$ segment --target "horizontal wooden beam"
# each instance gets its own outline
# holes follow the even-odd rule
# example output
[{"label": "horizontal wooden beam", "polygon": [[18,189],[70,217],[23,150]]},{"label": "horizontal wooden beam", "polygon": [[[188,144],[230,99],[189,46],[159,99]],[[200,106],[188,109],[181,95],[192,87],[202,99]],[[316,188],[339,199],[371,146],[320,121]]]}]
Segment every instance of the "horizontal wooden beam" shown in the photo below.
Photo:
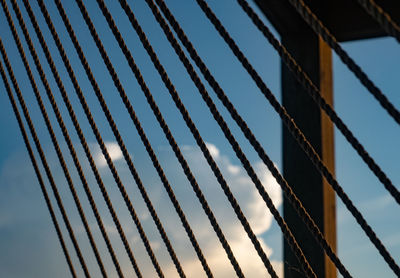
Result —
[{"label": "horizontal wooden beam", "polygon": [[[367,14],[365,10],[354,0],[304,0],[305,2],[337,39],[339,41],[348,41],[386,36],[385,32],[373,18]],[[254,0],[277,30],[282,35],[287,35],[298,34],[305,30],[304,25],[306,24],[287,0]],[[398,23],[400,23],[400,0],[374,0],[379,5]]]}]

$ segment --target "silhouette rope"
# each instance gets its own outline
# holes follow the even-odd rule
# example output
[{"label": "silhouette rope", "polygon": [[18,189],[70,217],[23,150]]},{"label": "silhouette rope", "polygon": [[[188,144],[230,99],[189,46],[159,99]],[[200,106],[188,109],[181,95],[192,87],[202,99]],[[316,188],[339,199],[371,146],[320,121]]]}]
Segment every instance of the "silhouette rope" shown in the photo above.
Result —
[{"label": "silhouette rope", "polygon": [[[108,69],[116,87],[123,98],[127,98],[125,91],[120,83],[118,78],[105,50],[90,20],[86,20],[87,24],[89,28],[103,59]],[[220,241],[222,240],[225,250],[227,250],[233,255],[229,245],[224,236],[211,210],[205,200],[204,196],[201,194],[202,198],[201,199],[205,201],[203,208],[206,210],[210,220],[219,237]],[[87,11],[85,10],[83,5],[80,5],[81,10],[83,15],[88,16]],[[77,5],[82,4],[81,2]]]},{"label": "silhouette rope", "polygon": [[[104,156],[120,191],[125,203],[136,226],[142,241],[146,250],[159,277],[165,277],[158,262],[150,245],[150,243],[144,231],[140,221],[123,184],[121,180],[104,143],[101,139],[99,132],[91,126],[94,132]],[[79,44],[77,45],[77,41],[69,21],[60,1],[55,0],[57,8],[71,39],[78,54],[82,64],[94,90],[96,95],[98,98],[103,110],[106,115],[110,125],[116,127],[116,125],[106,104],[102,98],[100,98],[101,93],[90,68],[80,48]],[[121,135],[115,131],[119,131],[113,128],[113,132],[120,147],[124,155],[124,157],[128,153],[126,148],[122,141]],[[139,176],[135,169],[132,162],[129,168],[135,170],[132,174],[137,184],[141,184],[143,186]],[[89,18],[84,16],[85,20],[90,20]],[[149,203],[145,204],[149,207]],[[83,11],[81,15],[84,15]]]},{"label": "silhouette rope", "polygon": [[[177,267],[177,269],[181,277],[185,277],[185,276],[178,260],[176,257],[175,253],[162,225],[148,196],[146,190],[145,190],[143,185],[140,180],[137,183],[141,192],[142,195],[147,205],[155,223],[161,234],[163,239],[167,242],[166,243],[168,251],[172,254],[171,256],[173,259]],[[130,165],[129,166],[133,172],[137,174],[130,159],[129,154],[128,157],[127,161]],[[125,157],[128,153],[125,146],[126,145],[122,145],[122,149],[125,150]]]},{"label": "silhouette rope", "polygon": [[[77,120],[72,108],[67,95],[61,90],[63,98],[80,139],[86,155],[89,161],[90,165],[108,208],[112,217],[129,258],[137,276],[142,277],[141,273],[138,267],[126,237],[113,206],[103,182],[98,171],[86,141],[80,128]],[[39,5],[42,13],[50,30],[58,50],[72,82],[76,93],[84,110],[85,114],[100,145],[104,144],[90,111],[76,78],[73,70],[60,41],[43,1],[39,0]]]},{"label": "silhouette rope", "polygon": [[[67,248],[60,228],[53,208],[42,177],[36,160],[25,129],[19,112],[9,84],[8,82],[2,62],[0,60],[0,73],[2,77],[11,105],[15,115],[26,147],[32,164],[37,178],[44,198],[52,220],[54,227],[55,227],[57,236],[62,248],[65,259],[66,259],[69,270],[73,278],[77,278],[76,272],[74,268]],[[2,46],[2,42],[0,38],[0,43]]]},{"label": "silhouette rope", "polygon": [[[51,125],[49,121],[45,120],[50,135],[65,177],[77,208],[79,215],[84,226],[85,231],[89,239],[90,244],[100,269],[101,273],[104,278],[108,277],[103,263],[98,250],[92,234],[80,201],[64,158]],[[27,30],[19,8],[15,0],[12,0],[11,3],[20,26],[22,30],[30,52],[33,58],[34,62],[51,103],[55,114],[69,148],[73,147],[60,113],[54,99],[44,72],[42,68],[35,49]],[[41,98],[38,98],[37,101],[42,110],[43,117],[48,119],[48,116]]]},{"label": "silhouette rope", "polygon": [[335,38],[317,17],[310,9],[302,0],[288,0],[293,6],[296,10],[315,32],[322,37],[325,42],[334,50],[343,62],[350,70],[376,99],[380,104],[397,123],[400,124],[400,113],[388,99],[383,93],[372,81],[362,69],[347,53],[339,44]]},{"label": "silhouette rope", "polygon": [[[120,146],[125,159],[133,176],[144,200],[155,223],[171,257],[176,267],[180,277],[186,277],[184,273],[180,263],[178,259],[167,235],[156,212],[145,189],[143,184],[134,166],[130,156],[125,145],[122,140],[121,136],[117,129],[117,135],[115,136],[121,140],[119,143]],[[162,276],[162,273],[159,274]]]},{"label": "silhouette rope", "polygon": [[[286,223],[281,219],[264,188],[247,159],[234,138],[231,133],[225,122],[219,113],[200,80],[180,48],[171,32],[167,26],[168,26],[162,18],[154,4],[153,3],[150,7],[155,15],[168,39],[180,58],[192,79],[198,88],[200,93],[205,101],[214,117],[224,133],[225,136],[233,147],[238,157],[241,161],[252,180],[255,184],[258,190],[269,208],[275,217],[284,233],[284,234],[293,250],[308,273],[312,276],[313,272],[308,266],[307,268],[308,263],[286,225]],[[218,177],[217,169],[213,169],[212,160],[208,159],[208,162],[213,170],[214,174]],[[205,147],[205,150],[202,150],[206,158],[206,152],[209,152]]]},{"label": "silhouette rope", "polygon": [[[183,220],[185,228],[188,230],[188,234],[189,236],[194,242],[200,251],[200,248],[195,237],[183,212],[178,203],[170,185],[169,184],[168,179],[167,181],[164,173],[163,175],[165,184],[168,189],[167,190],[170,197],[175,207],[177,205],[176,209],[180,215],[180,216]],[[67,59],[64,51],[57,35],[54,33],[54,37],[58,45],[60,52],[61,55],[65,58],[68,65],[69,70],[72,70],[69,63],[68,59]],[[180,273],[179,274],[184,277],[185,276],[181,267],[179,261],[177,261],[177,269]],[[77,85],[78,84],[75,77],[72,72],[73,80],[74,78],[73,83]],[[144,189],[142,185],[141,191],[145,190]],[[152,152],[155,157],[154,151],[151,149]],[[140,129],[143,133],[143,130],[140,126]],[[87,105],[85,109],[89,109]],[[175,254],[173,250],[172,249],[173,255]],[[48,17],[48,14],[46,14],[46,17]],[[147,193],[145,193],[145,196],[147,196]],[[147,136],[146,138],[146,139],[148,143]],[[163,170],[160,167],[161,171]],[[154,211],[154,208],[151,209]],[[162,230],[163,232],[163,229],[161,225]],[[165,230],[163,233],[165,234]],[[52,28],[54,28],[53,25]],[[80,94],[82,94],[81,91]],[[158,217],[155,218],[158,219]]]},{"label": "silhouette rope", "polygon": [[384,11],[374,0],[357,0],[357,1],[373,19],[377,21],[386,32],[388,34],[392,36],[399,42],[400,42],[400,26],[391,18],[389,14]]},{"label": "silhouette rope", "polygon": [[[141,75],[134,62],[132,56],[126,46],[123,39],[116,26],[110,14],[102,1],[98,1],[99,5],[103,12],[107,20],[109,25],[113,32],[115,37],[117,40],[127,60],[130,65],[132,70],[137,77]],[[126,2],[122,1],[120,3],[122,8],[124,9],[130,19],[132,25],[135,29],[141,38],[143,44],[143,39],[147,41],[143,32],[137,22],[132,12]],[[149,102],[152,102],[155,106],[155,110],[153,109],[155,115],[160,114],[158,108],[155,104],[150,92],[144,92]],[[162,115],[158,122],[164,122]],[[147,91],[149,90],[144,89]]]},{"label": "silhouette rope", "polygon": [[[281,106],[272,93],[267,87],[260,76],[255,70],[219,21],[204,4],[206,2],[198,0],[198,2],[207,16],[227,43],[234,54],[242,64],[256,83],[260,90],[269,101],[273,107],[277,112],[288,129],[295,139],[303,149],[312,162],[336,192],[348,209],[353,215],[371,241],[376,247],[389,265],[395,269],[400,270],[391,256],[362,215],[358,210],[330,172],[323,163],[318,155],[291,118],[287,113],[287,111]],[[266,164],[264,156],[260,157]]]},{"label": "silhouette rope", "polygon": [[[250,129],[238,113],[218,83],[214,78],[207,67],[197,53],[195,49],[176,20],[163,1],[159,1],[159,5],[165,16],[183,44],[193,60],[199,68],[203,75],[231,115],[251,144],[259,154],[265,158],[263,160],[270,160]],[[335,264],[344,277],[351,277],[351,276],[337,257],[314,222],[305,210],[301,203],[293,193],[290,187],[283,185],[287,188],[283,190],[287,196],[295,196],[288,199],[293,199],[292,204],[309,229],[313,234],[317,241]],[[265,189],[261,187],[259,191],[261,195],[265,195]],[[273,165],[273,162],[268,164]]]},{"label": "silhouette rope", "polygon": [[265,24],[260,19],[254,11],[245,0],[238,0],[239,4],[248,15],[259,30],[260,30],[270,43],[277,51],[284,62],[292,72],[300,83],[302,84],[306,91],[317,104],[324,111],[363,160],[390,194],[391,194],[398,204],[400,204],[400,193],[391,181],[362,145],[343,121],[336,113],[332,106],[328,104],[321,94],[319,90],[287,50],[276,38]]},{"label": "silhouette rope", "polygon": [[[39,155],[53,191],[54,196],[56,200],[64,221],[80,263],[86,277],[91,278],[87,266],[80,249],[73,230],[64,207],[51,171],[46,159],[32,122],[28,113],[28,111],[19,88],[10,64],[3,45],[1,45],[1,52],[8,72],[17,95],[17,96],[26,118]],[[4,0],[2,0],[1,3],[14,39],[18,49],[19,54],[22,60],[37,101],[44,119],[52,141],[57,152],[57,156],[59,156],[59,150],[55,136],[50,123],[47,113],[41,100],[40,94],[37,87],[23,49],[11,17],[6,4]],[[61,159],[60,162],[62,166]],[[76,204],[78,203],[74,200]]]},{"label": "silhouette rope", "polygon": [[[122,94],[122,99],[140,136],[141,139],[152,161],[153,165],[157,172],[170,199],[173,204],[175,209],[188,236],[202,265],[204,270],[208,277],[213,277],[211,271],[203,254],[192,230],[184,214],[164,172],[152,147],[134,111],[132,106],[129,101],[126,95]],[[98,2],[99,5],[103,12],[106,17],[111,18],[111,22],[113,22],[111,16],[108,11],[103,2]]]},{"label": "silhouette rope", "polygon": [[[219,21],[207,7],[203,1],[199,1],[198,4],[203,3],[201,7],[215,27],[231,49],[234,54],[242,64],[256,83],[259,88],[280,116],[283,122],[310,159],[317,169],[325,178],[332,187],[355,218],[366,234],[395,273],[400,274],[400,270],[388,251],[353,203],[321,160],[318,155],[299,129],[283,107],[279,103],[263,81],[233,40]],[[262,157],[261,158],[266,163]]]},{"label": "silhouette rope", "polygon": [[[119,263],[107,234],[93,197],[85,176],[70,138],[68,132],[62,119],[53,95],[50,93],[49,98],[66,141],[83,186],[88,199],[100,230],[117,272],[119,277],[124,277]],[[32,10],[28,1],[24,0],[24,4],[41,45],[58,87],[62,95],[67,108],[70,114],[71,119],[73,122],[78,135],[84,143],[83,148],[89,150],[75,115],[62,82],[49,51]],[[90,151],[89,156],[91,157]]]}]

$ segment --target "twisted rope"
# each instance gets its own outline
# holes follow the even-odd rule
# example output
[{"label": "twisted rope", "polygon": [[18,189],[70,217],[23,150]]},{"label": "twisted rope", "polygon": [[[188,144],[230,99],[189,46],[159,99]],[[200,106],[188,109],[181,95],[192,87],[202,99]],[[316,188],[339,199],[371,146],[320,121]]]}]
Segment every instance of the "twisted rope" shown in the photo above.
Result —
[{"label": "twisted rope", "polygon": [[346,139],[356,151],[374,174],[384,186],[389,193],[391,194],[398,204],[400,204],[400,193],[391,181],[362,145],[343,121],[336,113],[332,106],[328,104],[322,96],[319,90],[287,50],[275,37],[269,29],[260,19],[254,11],[245,0],[238,0],[239,4],[248,15],[256,26],[263,34],[277,51],[284,62],[292,72],[300,83],[302,84],[306,91],[322,110],[323,109],[331,120],[341,132]]},{"label": "twisted rope", "polygon": [[[127,98],[127,97],[121,85],[113,67],[109,59],[107,54],[104,49],[100,40],[93,26],[89,20],[88,19],[87,24],[99,50],[110,74],[113,79],[115,85],[119,92],[123,97],[123,98]],[[217,233],[222,240],[224,240],[225,247],[228,247],[230,251],[230,249],[229,245],[226,240],[219,226],[216,222],[216,220],[210,208],[209,209],[208,204],[204,203],[207,205],[206,207],[207,213],[212,222],[215,224],[214,226],[217,231]],[[87,15],[87,12],[83,5],[80,5],[81,10],[83,15]],[[79,2],[78,1],[78,5],[83,3]],[[202,198],[205,201],[205,199],[203,195]],[[203,208],[205,208],[204,205]]]},{"label": "twisted rope", "polygon": [[[30,158],[32,164],[36,175],[44,198],[52,220],[54,227],[55,227],[57,236],[62,248],[65,259],[66,259],[69,270],[73,278],[76,278],[77,276],[74,268],[67,248],[60,228],[53,208],[42,177],[32,149],[25,129],[19,112],[9,84],[7,80],[3,65],[0,60],[0,72],[11,104],[19,126],[22,136]],[[0,38],[0,43],[2,46],[2,42]]]},{"label": "twisted rope", "polygon": [[[142,277],[126,237],[113,206],[106,189],[95,164],[95,163],[81,129],[71,107],[68,97],[62,92],[63,99],[69,111],[72,120],[88,159],[93,172],[109,211],[115,224],[126,251],[137,276]],[[81,89],[78,83],[73,70],[64,50],[44,3],[42,0],[38,0],[41,11],[50,30],[58,50],[72,82],[76,93],[84,110],[85,114],[100,145],[104,144],[100,134],[92,116]]]},{"label": "twisted rope", "polygon": [[[224,191],[248,235],[251,239],[253,238],[252,242],[268,270],[268,263],[267,259],[258,248],[254,235],[249,227],[247,227],[248,224],[245,218],[243,218],[240,208],[235,209],[236,205],[236,201],[233,197],[229,189],[218,168],[212,158],[209,154],[207,149],[202,141],[201,137],[197,138],[199,135],[197,130],[191,129],[192,134],[194,135],[196,140],[213,171]],[[138,24],[134,22],[134,18],[130,20],[141,39],[142,43],[148,52],[155,66],[159,72],[161,77],[166,76],[165,71],[159,62],[154,52],[139,27],[134,26]],[[178,108],[182,105],[178,96],[173,86],[168,78],[163,78],[163,80],[174,100]],[[154,4],[148,3],[159,22],[162,18]],[[199,88],[200,84],[198,78],[196,79],[192,70],[191,76],[200,90],[204,90],[204,88]],[[267,198],[269,201],[270,207],[275,215],[275,216],[279,215],[275,209],[267,194]],[[164,24],[160,24],[168,37],[168,29],[164,20]],[[262,186],[253,170],[253,178],[262,188]],[[214,111],[213,116],[221,118],[221,116],[217,114],[219,111]],[[181,112],[185,119],[185,113],[184,109],[180,109]],[[176,43],[176,39],[175,43],[171,42],[177,52]],[[190,126],[190,117],[184,121],[186,121]],[[185,66],[188,70],[187,62]],[[181,54],[179,58],[183,58]],[[131,18],[133,16],[128,14]],[[169,39],[171,43],[170,36]],[[226,123],[225,125],[227,129]],[[300,250],[298,249],[294,251]]]},{"label": "twisted rope", "polygon": [[[152,204],[144,187],[134,167],[131,159],[124,143],[122,142],[121,148],[125,158],[131,171],[133,174],[140,191],[145,202],[156,225],[163,239],[172,258],[174,262],[181,277],[185,277],[185,275],[178,259],[177,258],[175,253],[163,227]],[[119,138],[120,136],[117,130]]]},{"label": "twisted rope", "polygon": [[[202,265],[204,270],[208,277],[213,277],[212,273],[205,258],[194,234],[184,214],[169,182],[148,139],[136,115],[134,110],[127,97],[124,91],[120,91],[120,95],[126,108],[128,111],[132,120],[149,155],[155,168],[170,199],[173,204],[175,209],[188,236]],[[104,15],[113,33],[118,40],[118,42],[125,46],[123,49],[127,50],[126,46],[119,31],[114,22],[111,15],[105,5],[103,1],[98,1],[98,4]],[[137,68],[136,72],[141,76],[141,75],[134,62],[129,60],[130,68]]]},{"label": "twisted rope", "polygon": [[[204,77],[208,82],[229,112],[232,117],[239,126],[247,139],[259,154],[261,158],[264,157],[263,161],[270,161],[264,150],[246,123],[238,113],[233,105],[200,57],[180,26],[179,25],[170,11],[163,1],[159,1],[159,5],[165,16],[192,58],[202,73]],[[299,201],[295,195],[294,198],[288,198],[293,200],[292,204],[317,241],[337,267],[344,277],[351,277],[351,276],[342,264],[312,219],[305,210],[300,201]],[[290,187],[289,187],[283,183],[282,186],[286,196],[294,195]],[[208,6],[204,6],[209,13],[211,12],[210,17],[216,18]],[[261,195],[265,195],[265,189],[261,187],[259,191]],[[273,163],[267,163],[273,166]],[[279,172],[272,169],[274,172]]]},{"label": "twisted rope", "polygon": [[[100,147],[119,189],[121,194],[140,235],[142,241],[156,271],[159,277],[165,277],[151,247],[148,239],[144,231],[140,221],[123,184],[120,178],[104,143],[97,129],[93,124],[92,129],[99,143]],[[100,90],[90,68],[78,43],[75,35],[60,1],[55,0],[56,5],[59,12],[68,31],[70,37],[78,54],[82,64],[94,90],[96,95],[97,96],[109,123],[113,130],[114,135],[124,155],[125,160],[128,152],[116,127],[116,125],[106,104],[103,98],[102,98]],[[143,185],[138,174],[133,166],[133,163],[127,163],[137,184]],[[90,21],[86,10],[82,10],[85,7],[79,6],[86,21],[86,20]],[[149,203],[146,204],[149,208]]]},{"label": "twisted rope", "polygon": [[[204,1],[197,0],[212,23],[231,49],[234,54],[242,64],[267,99],[279,115],[291,134],[305,152],[320,173],[321,173],[336,192],[347,208],[350,211],[371,241],[379,251],[386,261],[395,272],[400,274],[400,270],[392,257],[365,219],[350,199],[324,164],[314,149],[310,144],[292,119],[288,114],[284,107],[282,107],[256,71],[244,55],[219,21],[207,7]],[[260,156],[265,163],[268,163],[264,156]]]},{"label": "twisted rope", "polygon": [[[74,148],[56,103],[52,94],[50,94],[49,98],[66,141],[83,186],[87,197],[93,212],[102,235],[119,277],[124,277],[119,263],[107,234],[90,189],[86,179]],[[88,151],[90,162],[91,155],[85,139],[82,132],[71,104],[69,100],[63,84],[54,63],[39,27],[30,5],[28,1],[24,0],[24,4],[42,48],[57,84],[67,108],[71,119],[74,124],[75,128],[85,150],[85,152]]]},{"label": "twisted rope", "polygon": [[400,124],[400,113],[388,99],[383,93],[372,81],[362,69],[347,53],[339,44],[335,38],[317,17],[310,9],[302,0],[288,0],[295,8],[296,10],[315,32],[322,37],[325,42],[334,50],[343,62],[350,70],[376,99],[380,104],[397,123]]},{"label": "twisted rope", "polygon": [[[127,163],[131,173],[134,178],[143,198],[150,213],[164,242],[171,257],[176,267],[178,272],[181,277],[186,277],[184,273],[180,263],[177,257],[170,241],[156,212],[150,200],[143,184],[134,166],[128,151],[126,147],[111,115],[107,107],[103,98],[101,98],[100,102],[103,102],[102,107],[110,124],[113,130],[115,136],[121,149],[124,157]],[[145,242],[145,246],[150,256],[152,261],[155,268],[160,277],[164,277],[163,276],[162,272],[154,255],[150,247],[150,245]],[[82,14],[86,14],[88,16],[82,3],[78,4],[82,12]]]},{"label": "twisted rope", "polygon": [[[103,263],[98,250],[85,215],[67,166],[50,122],[45,120],[50,135],[65,177],[77,208],[79,215],[84,226],[85,231],[89,239],[90,244],[95,256],[97,263],[99,266],[101,273],[104,278],[108,277]],[[30,52],[33,58],[36,68],[38,71],[48,97],[50,101],[58,122],[61,128],[69,149],[73,148],[71,141],[59,110],[55,101],[41,65],[31,39],[29,35],[24,21],[22,17],[21,12],[15,0],[11,0],[12,6],[15,12],[17,19],[22,30]],[[48,118],[48,116],[40,96],[36,96],[44,118]]]},{"label": "twisted rope", "polygon": [[[9,72],[10,77],[26,119],[27,119],[30,130],[47,176],[53,191],[56,200],[66,226],[80,263],[86,277],[91,278],[85,261],[83,257],[77,241],[60,196],[49,166],[46,159],[32,122],[29,115],[28,111],[14,75],[3,45],[1,43],[0,50],[8,72]],[[10,15],[6,2],[2,0],[1,3],[14,39],[18,49],[19,54],[22,60],[27,73],[37,101],[44,119],[53,144],[58,156],[60,163],[64,170],[65,163],[64,161],[49,119],[41,98],[40,94],[34,79],[20,40],[16,31],[15,26]],[[79,211],[80,204],[79,203],[79,199],[75,198],[78,195],[73,194],[75,203]],[[71,190],[72,181],[67,178],[68,183]],[[35,65],[37,66],[35,57],[34,56]],[[30,52],[32,46],[29,44]],[[85,226],[85,221],[83,221],[83,222]]]},{"label": "twisted rope", "polygon": [[[124,54],[131,68],[138,80],[142,80],[144,87],[142,85],[142,88],[148,101],[152,107],[153,111],[157,118],[160,124],[166,125],[157,106],[151,94],[148,90],[143,81],[139,70],[135,64],[131,54],[127,48],[124,41],[115,24],[110,14],[102,1],[98,1],[100,7],[103,13],[106,18],[108,23]],[[131,10],[125,1],[120,1],[121,6],[125,11],[132,25],[138,34],[140,38],[146,49],[150,46],[145,35],[142,30],[135,17]],[[152,56],[152,60],[158,60],[154,52],[150,51],[153,55]],[[129,106],[127,106],[128,110],[129,112]],[[159,61],[157,65],[160,65]],[[166,127],[168,130],[168,125]],[[160,117],[156,115],[160,115]]]},{"label": "twisted rope", "polygon": [[400,26],[391,18],[389,14],[384,11],[374,0],[357,0],[357,1],[373,19],[377,21],[386,32],[388,34],[396,38],[397,41],[400,42]]}]

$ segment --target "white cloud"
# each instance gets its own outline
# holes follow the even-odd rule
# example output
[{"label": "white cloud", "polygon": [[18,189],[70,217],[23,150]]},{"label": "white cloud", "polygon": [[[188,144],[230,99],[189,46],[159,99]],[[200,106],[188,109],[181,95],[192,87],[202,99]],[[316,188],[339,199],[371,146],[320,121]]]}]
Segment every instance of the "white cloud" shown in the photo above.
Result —
[{"label": "white cloud", "polygon": [[[106,142],[106,147],[108,152],[110,156],[112,161],[116,161],[122,158],[123,155],[121,150],[119,146],[116,142]],[[107,166],[107,162],[105,158],[100,149],[99,147],[97,150],[97,153],[95,157],[96,164],[101,167],[103,167]]]},{"label": "white cloud", "polygon": [[227,169],[230,174],[235,175],[239,174],[240,171],[240,167],[233,165],[228,165]]},{"label": "white cloud", "polygon": [[214,159],[218,159],[219,157],[220,152],[218,148],[213,144],[209,143],[206,143],[206,145],[211,155]]}]

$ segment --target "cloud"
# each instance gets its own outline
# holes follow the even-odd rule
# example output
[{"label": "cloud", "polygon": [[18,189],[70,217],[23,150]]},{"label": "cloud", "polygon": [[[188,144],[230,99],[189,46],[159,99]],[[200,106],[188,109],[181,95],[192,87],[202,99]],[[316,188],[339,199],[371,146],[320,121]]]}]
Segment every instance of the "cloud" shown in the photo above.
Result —
[{"label": "cloud", "polygon": [[210,143],[206,143],[206,145],[211,155],[214,159],[218,159],[219,157],[220,152],[218,148],[214,145]]},{"label": "cloud", "polygon": [[[116,142],[105,142],[106,147],[108,152],[110,156],[112,161],[116,161],[121,159],[123,156],[122,152],[119,146]],[[97,145],[97,153],[95,157],[96,164],[101,167],[103,167],[107,166],[107,162],[102,152],[101,152],[99,147]]]},{"label": "cloud", "polygon": [[[269,277],[252,244],[233,211],[233,210],[198,147],[186,145],[181,148],[184,154],[238,261],[247,277]],[[158,148],[160,151],[159,158],[177,197],[184,211],[215,277],[234,277],[234,271],[219,241],[176,159],[164,148]],[[205,277],[202,267],[167,195],[153,169],[141,165],[144,158],[138,154],[133,157],[144,184],[176,252],[188,277]],[[272,224],[272,217],[254,185],[241,166],[235,164],[213,144],[207,142],[207,147],[214,158],[259,240],[268,257],[274,252],[267,244],[264,239]],[[151,217],[136,188],[125,163],[119,163],[117,168],[138,214],[152,247],[167,277],[179,277]],[[101,173],[132,249],[145,277],[154,277],[155,273],[135,227],[109,172],[105,171]],[[121,260],[121,266],[127,274],[132,270],[114,225],[102,198],[97,191],[92,175],[86,174],[92,188],[100,214],[103,218],[107,233],[112,241],[117,255]],[[277,208],[282,204],[282,198],[280,188],[265,166],[260,162],[255,162],[253,166]],[[14,159],[6,163],[5,168],[9,171],[3,171],[0,178],[9,182],[10,186],[24,180],[23,184],[20,188],[30,187],[33,175],[28,162],[19,168],[29,170],[22,172],[9,170],[18,162]],[[42,208],[40,217],[45,224],[44,228],[52,235],[54,243],[50,248],[41,251],[41,257],[45,262],[46,258],[54,258],[54,254],[62,255],[48,215]],[[80,221],[76,214],[70,214],[85,256],[93,256]],[[68,211],[74,207],[62,175],[54,167],[56,182],[60,188],[64,188],[61,192]],[[121,150],[115,142],[107,142],[107,147],[114,162],[122,158]],[[98,165],[102,167],[106,166],[105,160],[97,144],[91,144],[91,149]],[[98,240],[102,237],[93,218],[88,218],[93,233]],[[283,270],[281,261],[272,261],[278,274],[282,275]],[[38,244],[49,240],[38,233],[35,240]],[[18,222],[22,225],[26,220],[22,208]],[[98,246],[103,257],[107,256],[107,252],[103,244]],[[3,213],[0,218],[3,226],[9,216]],[[90,169],[88,163],[82,163],[85,173],[89,173]],[[56,157],[49,155],[49,162],[56,166]],[[40,197],[29,201],[42,204],[44,200]],[[12,246],[13,242],[3,242],[0,236],[0,245]],[[73,175],[77,189],[81,186],[78,178]],[[63,256],[58,256],[58,265],[64,265]],[[25,248],[34,252],[36,247],[27,244]],[[106,264],[106,269],[114,269],[109,259]],[[12,275],[8,267],[7,277],[17,277],[22,274]],[[38,276],[49,277],[44,269]],[[18,194],[21,207],[25,197]],[[86,199],[83,192],[80,192],[81,201]],[[80,152],[79,157],[84,162],[84,154]],[[91,214],[90,209],[86,207],[87,214]],[[117,277],[115,273],[111,273],[110,277]],[[17,226],[9,226],[12,231]],[[12,205],[4,201],[3,205]],[[42,263],[35,261],[38,266]]]}]

